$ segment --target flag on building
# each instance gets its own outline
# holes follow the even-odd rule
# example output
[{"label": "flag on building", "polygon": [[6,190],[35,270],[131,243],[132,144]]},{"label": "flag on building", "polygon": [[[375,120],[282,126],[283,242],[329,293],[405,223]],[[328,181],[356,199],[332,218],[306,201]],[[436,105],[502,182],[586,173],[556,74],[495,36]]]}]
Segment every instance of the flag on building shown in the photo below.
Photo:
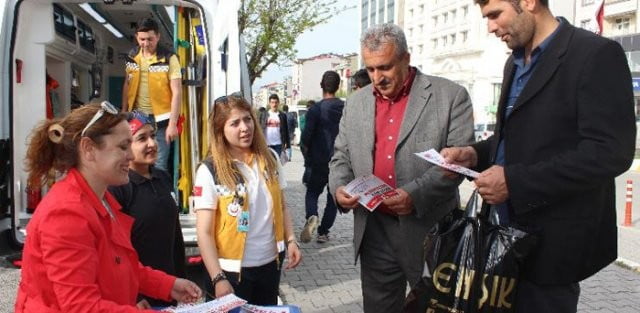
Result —
[{"label": "flag on building", "polygon": [[603,31],[603,26],[604,6],[604,0],[597,0],[594,2],[595,6],[595,16],[596,27],[594,31],[597,34],[601,35]]}]

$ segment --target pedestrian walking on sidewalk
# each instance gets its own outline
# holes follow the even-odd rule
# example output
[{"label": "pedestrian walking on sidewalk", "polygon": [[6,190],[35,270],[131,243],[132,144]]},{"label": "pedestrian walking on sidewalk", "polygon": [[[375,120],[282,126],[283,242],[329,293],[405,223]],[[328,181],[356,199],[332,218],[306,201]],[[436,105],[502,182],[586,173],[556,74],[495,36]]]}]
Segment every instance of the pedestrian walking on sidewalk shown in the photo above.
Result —
[{"label": "pedestrian walking on sidewalk", "polygon": [[330,229],[333,225],[337,212],[335,201],[328,190],[322,221],[318,228],[318,199],[328,182],[329,169],[328,165],[333,153],[334,142],[339,130],[339,124],[344,106],[344,101],[334,96],[339,87],[341,79],[338,73],[334,71],[328,71],[323,74],[320,85],[323,93],[323,99],[310,108],[306,115],[306,124],[301,137],[301,147],[306,166],[310,168],[311,173],[306,184],[305,206],[306,212],[306,222],[300,236],[300,240],[306,243],[310,241],[317,228],[318,233],[317,242],[324,243],[328,241]]},{"label": "pedestrian walking on sidewalk", "polygon": [[505,64],[501,95],[498,108],[496,130],[493,136],[472,146],[445,149],[441,152],[448,162],[474,168],[481,172],[475,183],[486,204],[499,214],[501,224],[526,226],[538,236],[538,245],[525,261],[518,286],[515,308],[517,313],[542,312],[561,313],[576,312],[580,293],[579,282],[592,275],[616,259],[617,239],[614,178],[627,170],[631,164],[635,148],[635,114],[631,75],[624,51],[618,43],[571,25],[565,18],[553,16],[547,0],[504,1],[500,0],[476,0],[488,22],[488,30],[502,39],[513,52]]},{"label": "pedestrian walking on sidewalk", "polygon": [[213,286],[212,294],[217,298],[232,293],[256,305],[276,305],[281,271],[286,252],[288,262],[285,269],[295,268],[301,260],[301,255],[295,236],[290,215],[282,190],[287,185],[277,154],[268,148],[253,109],[249,103],[241,97],[232,95],[215,99],[209,121],[210,133],[210,155],[197,170],[193,193],[198,245]]},{"label": "pedestrian walking on sidewalk", "polygon": [[[354,245],[356,256],[360,256],[364,313],[384,312],[394,313],[402,311],[408,281],[412,286],[420,280],[423,270],[423,241],[429,229],[438,221],[459,206],[457,187],[462,180],[445,179],[439,169],[415,156],[415,152],[473,143],[473,111],[467,91],[461,86],[443,78],[426,75],[410,65],[410,57],[404,32],[395,24],[379,24],[369,28],[363,33],[361,41],[362,56],[372,83],[354,92],[346,101],[330,165],[329,185],[340,207],[354,211]],[[343,188],[354,178],[372,174],[376,176],[395,189],[399,195],[386,200],[372,213],[358,204],[358,198],[349,196]]]}]

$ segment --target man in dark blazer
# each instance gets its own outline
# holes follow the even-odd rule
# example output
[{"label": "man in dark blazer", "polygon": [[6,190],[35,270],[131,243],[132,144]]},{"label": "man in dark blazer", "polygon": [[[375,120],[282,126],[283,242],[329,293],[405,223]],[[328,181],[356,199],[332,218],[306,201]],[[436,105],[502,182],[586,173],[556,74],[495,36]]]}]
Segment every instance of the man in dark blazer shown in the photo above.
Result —
[{"label": "man in dark blazer", "polygon": [[502,39],[513,52],[505,66],[495,134],[488,139],[468,147],[443,149],[442,153],[447,161],[483,171],[475,182],[485,202],[500,215],[501,223],[525,226],[537,234],[539,242],[535,250],[526,260],[517,292],[516,312],[576,312],[579,295],[578,282],[592,275],[617,258],[617,238],[614,178],[627,170],[632,162],[635,146],[635,118],[631,76],[624,52],[616,42],[572,26],[563,18],[555,18],[549,10],[547,0],[476,0],[488,22],[489,31]]},{"label": "man in dark blazer", "polygon": [[[339,205],[354,211],[354,245],[356,256],[360,256],[364,313],[393,313],[402,311],[408,281],[412,286],[419,281],[423,268],[423,241],[428,230],[441,218],[459,206],[457,187],[461,180],[447,180],[436,167],[414,155],[415,152],[470,144],[473,140],[473,128],[472,107],[467,92],[462,86],[442,78],[425,75],[409,65],[410,59],[404,32],[395,24],[380,24],[367,29],[362,36],[361,43],[362,57],[373,83],[358,90],[347,99],[334,146],[334,153],[329,165],[329,187]],[[343,187],[355,178],[373,174],[397,190],[399,196],[385,200],[375,211],[371,212],[356,203],[359,198],[348,196]]]}]

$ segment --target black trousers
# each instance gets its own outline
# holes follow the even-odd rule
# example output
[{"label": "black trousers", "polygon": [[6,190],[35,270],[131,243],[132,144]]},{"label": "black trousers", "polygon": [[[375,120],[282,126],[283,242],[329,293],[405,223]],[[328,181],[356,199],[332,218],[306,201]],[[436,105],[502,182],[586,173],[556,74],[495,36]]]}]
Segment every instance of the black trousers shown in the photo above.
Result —
[{"label": "black trousers", "polygon": [[276,260],[264,265],[256,267],[241,267],[241,273],[230,272],[224,271],[234,290],[235,295],[243,299],[247,300],[249,304],[260,305],[262,306],[277,305],[277,298],[279,294],[279,287],[282,261],[284,260],[284,252],[280,252]]},{"label": "black trousers", "polygon": [[516,313],[576,313],[580,291],[579,283],[575,283],[564,285],[539,285],[531,281],[521,280],[518,284],[518,291],[516,303]]}]

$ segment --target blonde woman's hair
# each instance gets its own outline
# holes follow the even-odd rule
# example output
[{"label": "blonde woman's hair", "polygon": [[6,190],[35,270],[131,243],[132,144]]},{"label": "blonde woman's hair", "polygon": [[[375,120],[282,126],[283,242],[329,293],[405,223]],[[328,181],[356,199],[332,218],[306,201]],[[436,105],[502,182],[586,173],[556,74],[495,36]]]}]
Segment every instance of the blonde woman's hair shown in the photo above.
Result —
[{"label": "blonde woman's hair", "polygon": [[254,127],[253,134],[253,140],[250,148],[257,161],[265,164],[266,170],[266,179],[273,179],[278,176],[277,169],[277,162],[273,154],[268,147],[264,135],[256,117],[256,112],[251,106],[242,96],[231,95],[218,98],[214,101],[213,108],[209,117],[210,156],[212,157],[214,168],[216,172],[218,183],[227,187],[233,190],[239,182],[238,179],[241,174],[237,168],[233,165],[229,144],[224,135],[224,126],[230,115],[233,108],[242,111],[250,113]]}]

